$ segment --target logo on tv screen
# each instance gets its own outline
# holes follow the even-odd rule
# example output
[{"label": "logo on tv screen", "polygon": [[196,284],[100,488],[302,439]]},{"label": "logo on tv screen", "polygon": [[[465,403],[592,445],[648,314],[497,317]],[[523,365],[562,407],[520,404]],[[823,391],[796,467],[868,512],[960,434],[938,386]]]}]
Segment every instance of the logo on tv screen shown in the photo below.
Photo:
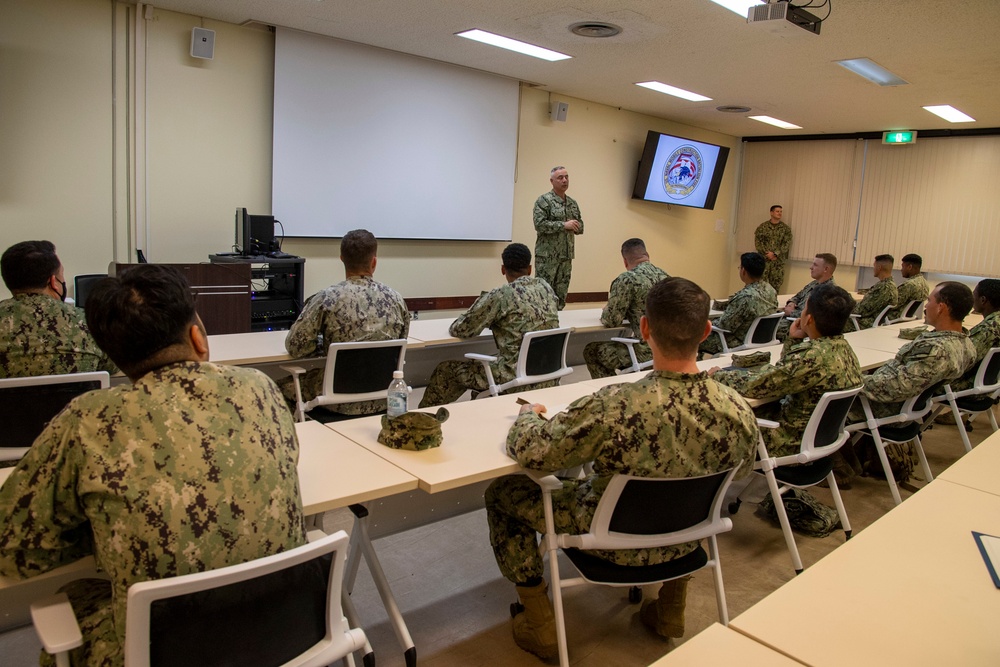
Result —
[{"label": "logo on tv screen", "polygon": [[669,157],[665,164],[663,178],[664,190],[670,198],[680,200],[690,196],[697,188],[702,176],[702,156],[698,149],[690,145],[685,145],[676,149]]}]

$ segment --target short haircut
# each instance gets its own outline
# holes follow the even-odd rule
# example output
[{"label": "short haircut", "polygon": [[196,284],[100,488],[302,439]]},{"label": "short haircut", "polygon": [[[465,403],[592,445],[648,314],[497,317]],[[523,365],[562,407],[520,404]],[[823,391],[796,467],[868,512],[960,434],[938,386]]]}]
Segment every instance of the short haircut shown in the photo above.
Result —
[{"label": "short haircut", "polygon": [[821,259],[824,263],[830,267],[835,270],[837,266],[838,262],[836,256],[830,253],[818,253],[814,257]]},{"label": "short haircut", "polygon": [[742,253],[740,260],[741,265],[748,275],[754,278],[759,278],[763,275],[766,265],[766,261],[763,256],[755,252]]},{"label": "short haircut", "polygon": [[938,292],[937,300],[947,306],[953,320],[962,321],[971,311],[973,303],[973,299],[972,290],[966,285],[962,283],[954,281],[947,281],[938,284],[935,288]]},{"label": "short haircut", "polygon": [[7,288],[11,291],[38,289],[45,289],[50,277],[56,274],[61,264],[55,250],[55,245],[47,240],[20,242],[8,248],[0,259],[0,273]]},{"label": "short haircut", "polygon": [[131,376],[159,351],[184,342],[190,325],[196,321],[195,300],[186,278],[176,268],[155,264],[141,264],[127,269],[120,277],[109,277],[98,282],[89,292],[85,312],[88,326],[96,342],[125,373]]},{"label": "short haircut", "polygon": [[910,253],[903,256],[901,262],[913,265],[918,268],[918,269],[922,267],[922,257],[919,255]]},{"label": "short haircut", "polygon": [[817,328],[822,336],[831,336],[841,334],[855,306],[855,301],[846,290],[829,282],[818,284],[811,292],[804,309],[814,320]]},{"label": "short haircut", "polygon": [[643,240],[639,238],[631,238],[622,243],[621,249],[622,258],[630,259],[639,256],[648,255],[647,250]]},{"label": "short haircut", "polygon": [[975,289],[979,296],[989,302],[995,308],[1000,307],[1000,280],[996,279],[984,279],[979,282]]},{"label": "short haircut", "polygon": [[775,204],[770,207],[769,211],[772,212],[776,209],[779,208],[784,208],[779,204]]},{"label": "short haircut", "polygon": [[370,266],[372,259],[376,256],[378,244],[377,240],[371,232],[363,229],[348,231],[343,237],[340,246],[340,254],[346,269],[353,271],[367,271]]},{"label": "short haircut", "polygon": [[874,261],[878,263],[887,263],[891,266],[895,261],[893,256],[889,254],[880,254],[875,257]]},{"label": "short haircut", "polygon": [[560,165],[552,168],[551,167],[550,174],[550,178],[557,171],[566,169],[566,167]]},{"label": "short haircut", "polygon": [[705,291],[692,281],[677,277],[669,277],[658,282],[651,287],[647,295],[645,312],[651,336],[661,351],[673,357],[685,357],[694,355],[704,335],[707,323],[711,298]]},{"label": "short haircut", "polygon": [[526,245],[519,243],[510,243],[504,250],[502,254],[502,259],[503,265],[508,272],[519,274],[526,273],[530,269],[532,256],[530,251]]}]

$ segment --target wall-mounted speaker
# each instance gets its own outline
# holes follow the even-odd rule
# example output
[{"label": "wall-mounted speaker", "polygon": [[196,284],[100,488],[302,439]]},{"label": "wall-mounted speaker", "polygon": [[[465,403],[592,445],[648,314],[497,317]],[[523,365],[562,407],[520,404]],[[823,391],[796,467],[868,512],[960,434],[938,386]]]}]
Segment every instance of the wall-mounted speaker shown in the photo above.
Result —
[{"label": "wall-mounted speaker", "polygon": [[565,122],[568,114],[568,103],[555,101],[557,102],[552,102],[550,113],[552,121]]},{"label": "wall-mounted speaker", "polygon": [[212,60],[214,56],[214,49],[215,31],[197,27],[196,26],[192,31],[190,56],[197,58]]}]

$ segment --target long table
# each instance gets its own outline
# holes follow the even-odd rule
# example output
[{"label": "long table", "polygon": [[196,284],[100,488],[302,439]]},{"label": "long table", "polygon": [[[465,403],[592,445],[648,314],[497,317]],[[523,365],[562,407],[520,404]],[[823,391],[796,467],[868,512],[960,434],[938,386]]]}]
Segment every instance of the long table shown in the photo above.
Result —
[{"label": "long table", "polygon": [[[985,439],[970,452],[965,454],[936,478],[995,495],[1000,495],[1000,432],[997,432]],[[982,421],[988,423],[987,419]]]}]

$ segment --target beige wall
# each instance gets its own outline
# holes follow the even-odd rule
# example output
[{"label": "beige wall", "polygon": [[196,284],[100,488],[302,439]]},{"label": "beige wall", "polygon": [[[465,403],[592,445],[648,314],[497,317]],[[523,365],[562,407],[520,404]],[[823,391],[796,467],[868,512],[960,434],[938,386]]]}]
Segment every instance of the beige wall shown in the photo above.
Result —
[{"label": "beige wall", "polygon": [[[0,245],[5,247],[21,239],[45,237],[55,241],[69,275],[103,271],[114,258],[114,238],[124,261],[132,234],[152,262],[206,262],[208,253],[230,249],[233,233],[233,211],[239,205],[261,214],[270,211],[271,124],[273,85],[273,35],[268,32],[155,9],[146,29],[146,135],[125,124],[134,87],[126,51],[135,41],[133,7],[104,0],[4,0],[0,24],[6,66],[0,69],[0,146],[5,157],[0,175]],[[570,104],[568,120],[559,124],[548,119],[550,94],[525,87],[522,92],[513,228],[514,240],[533,246],[532,203],[548,187],[548,169],[558,162],[569,167],[572,194],[581,204],[587,232],[578,239],[572,291],[604,291],[621,268],[618,247],[631,235],[645,238],[654,262],[670,273],[693,278],[716,296],[733,289],[731,234],[740,146],[738,139],[573,98],[553,96]],[[715,212],[631,201],[630,194],[646,131],[651,129],[730,146],[733,150]],[[385,241],[380,245],[378,277],[407,296],[469,295],[498,284],[501,243]],[[284,250],[307,257],[306,290],[308,294],[343,278],[336,240],[286,240]],[[131,203],[140,213],[130,218],[128,150],[146,142],[148,193],[136,192]],[[214,60],[204,62],[188,56],[191,29],[198,25],[217,31]],[[145,201],[148,222],[132,230],[132,219],[141,220]],[[118,230],[113,226],[113,201],[118,202]],[[118,81],[117,102],[112,97],[112,81]],[[112,126],[120,146],[112,151]]]}]

